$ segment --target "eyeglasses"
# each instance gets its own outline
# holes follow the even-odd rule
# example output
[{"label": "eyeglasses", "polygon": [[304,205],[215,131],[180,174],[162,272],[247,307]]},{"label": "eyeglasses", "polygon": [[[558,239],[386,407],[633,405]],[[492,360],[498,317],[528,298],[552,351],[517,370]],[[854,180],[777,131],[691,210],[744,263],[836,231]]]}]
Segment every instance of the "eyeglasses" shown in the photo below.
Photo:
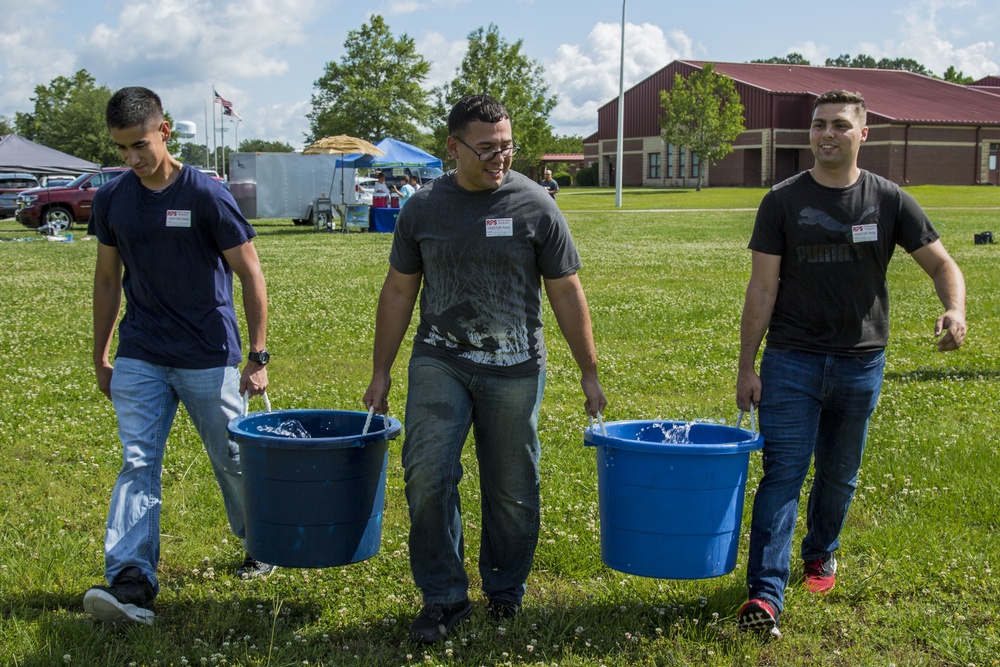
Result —
[{"label": "eyeglasses", "polygon": [[455,139],[478,156],[480,162],[492,161],[498,154],[505,159],[513,157],[520,150],[520,146],[517,144],[516,140],[512,140],[512,145],[504,147],[499,149],[482,152],[478,151],[456,135],[452,135]]}]

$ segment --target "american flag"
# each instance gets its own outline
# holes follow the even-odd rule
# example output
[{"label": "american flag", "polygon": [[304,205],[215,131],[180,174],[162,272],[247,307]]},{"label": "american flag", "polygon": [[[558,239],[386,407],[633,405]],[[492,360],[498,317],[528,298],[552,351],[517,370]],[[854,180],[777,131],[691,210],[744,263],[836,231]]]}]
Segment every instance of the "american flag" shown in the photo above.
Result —
[{"label": "american flag", "polygon": [[237,118],[238,120],[242,120],[242,118],[234,109],[231,102],[222,97],[215,89],[213,85],[214,103],[219,104],[223,107],[223,114],[229,116]]}]

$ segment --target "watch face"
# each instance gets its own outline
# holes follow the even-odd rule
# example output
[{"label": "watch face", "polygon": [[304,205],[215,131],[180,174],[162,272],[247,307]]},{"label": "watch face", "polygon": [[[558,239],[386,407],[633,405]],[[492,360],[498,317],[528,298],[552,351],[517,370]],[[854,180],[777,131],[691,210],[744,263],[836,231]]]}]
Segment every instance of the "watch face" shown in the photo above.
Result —
[{"label": "watch face", "polygon": [[268,363],[270,356],[266,350],[263,350],[257,353],[252,353],[248,354],[248,359],[262,365],[266,365]]}]

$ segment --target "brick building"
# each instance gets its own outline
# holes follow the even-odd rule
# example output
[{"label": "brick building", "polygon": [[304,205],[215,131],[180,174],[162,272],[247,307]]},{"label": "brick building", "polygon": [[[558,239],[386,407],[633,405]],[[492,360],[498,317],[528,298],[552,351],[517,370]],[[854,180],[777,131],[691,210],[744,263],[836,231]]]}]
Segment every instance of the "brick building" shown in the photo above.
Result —
[{"label": "brick building", "polygon": [[[860,92],[867,101],[869,134],[859,156],[859,166],[901,184],[1000,184],[1000,76],[988,76],[967,87],[904,71],[753,63],[715,63],[715,71],[733,78],[743,104],[746,129],[733,144],[734,152],[713,166],[701,164],[696,153],[663,142],[660,136],[660,91],[672,88],[675,72],[685,77],[700,69],[706,62],[676,60],[625,92],[625,107],[622,181],[625,186],[694,186],[702,169],[704,186],[769,186],[812,166],[813,160],[808,143],[813,100],[827,90],[844,89]],[[607,187],[615,184],[618,97],[598,110],[598,131],[583,141],[586,161],[599,163],[599,183]]]}]

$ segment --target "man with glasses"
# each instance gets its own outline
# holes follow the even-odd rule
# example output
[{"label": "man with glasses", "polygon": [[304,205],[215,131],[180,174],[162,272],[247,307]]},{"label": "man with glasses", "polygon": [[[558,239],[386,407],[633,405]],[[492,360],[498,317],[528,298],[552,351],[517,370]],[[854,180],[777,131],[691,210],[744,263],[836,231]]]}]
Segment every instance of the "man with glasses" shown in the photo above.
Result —
[{"label": "man with glasses", "polygon": [[410,561],[414,579],[423,596],[423,609],[409,628],[412,640],[436,643],[473,611],[469,601],[458,484],[462,477],[461,450],[472,427],[479,469],[482,513],[479,569],[490,617],[507,619],[520,611],[540,527],[538,412],[545,384],[545,349],[542,332],[541,285],[580,370],[586,412],[596,415],[607,403],[598,380],[596,355],[587,302],[577,274],[581,264],[566,222],[552,199],[530,179],[509,169],[519,147],[513,138],[509,114],[496,99],[479,94],[459,101],[448,116],[447,150],[457,163],[456,169],[419,189],[399,213],[390,258],[390,267],[378,302],[371,383],[363,400],[378,413],[387,413],[391,368],[420,294],[420,314],[409,366],[403,462],[410,519]]}]

